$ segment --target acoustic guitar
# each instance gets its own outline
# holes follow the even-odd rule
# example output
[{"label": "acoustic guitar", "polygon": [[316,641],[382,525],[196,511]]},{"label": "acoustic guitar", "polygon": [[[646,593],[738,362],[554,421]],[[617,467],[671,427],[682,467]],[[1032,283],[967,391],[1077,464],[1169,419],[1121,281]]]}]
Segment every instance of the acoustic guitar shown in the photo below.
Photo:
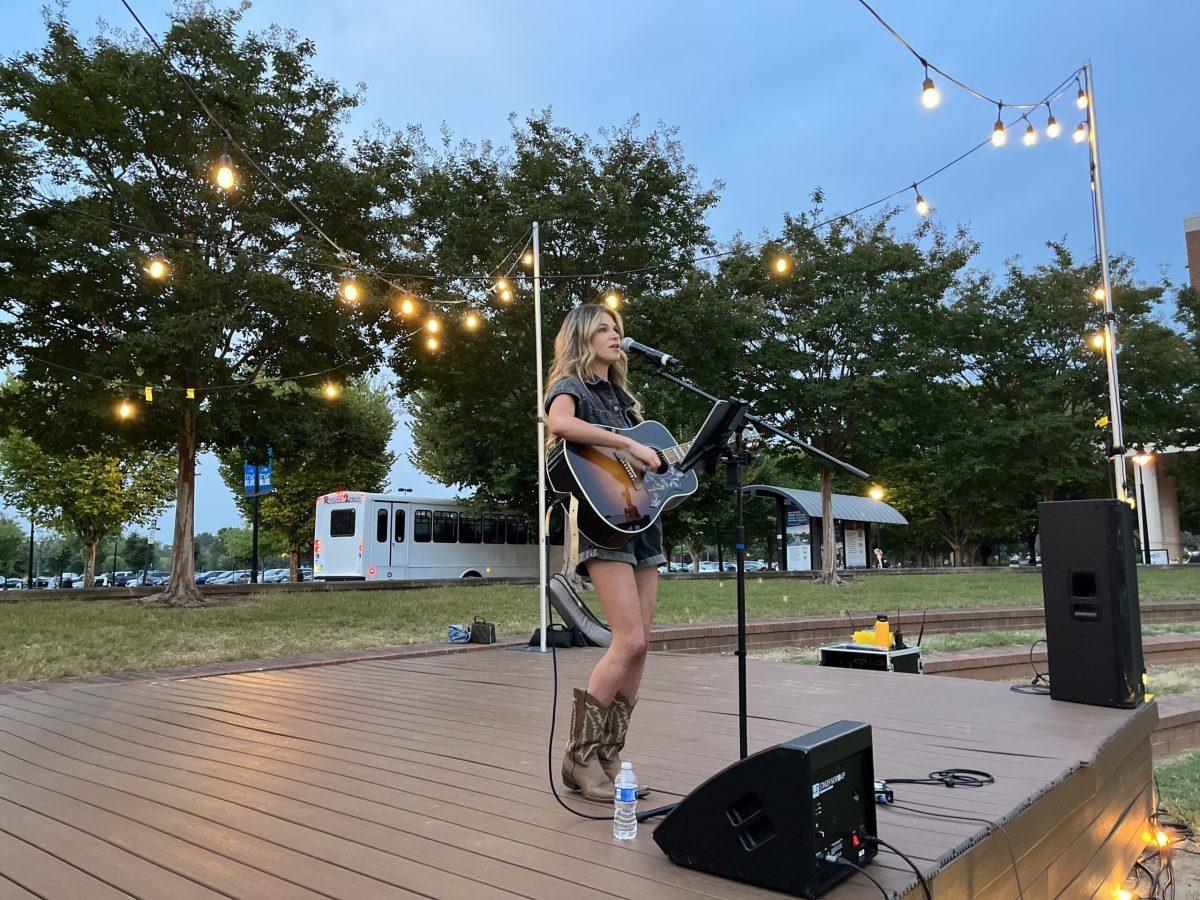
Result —
[{"label": "acoustic guitar", "polygon": [[663,512],[677,506],[699,488],[696,472],[677,469],[691,447],[691,442],[680,445],[660,422],[646,421],[630,428],[613,430],[657,451],[662,463],[658,470],[648,470],[628,453],[611,448],[562,442],[547,460],[548,481],[559,496],[574,495],[579,501],[578,525],[581,533],[602,548],[619,549],[653,524]]}]

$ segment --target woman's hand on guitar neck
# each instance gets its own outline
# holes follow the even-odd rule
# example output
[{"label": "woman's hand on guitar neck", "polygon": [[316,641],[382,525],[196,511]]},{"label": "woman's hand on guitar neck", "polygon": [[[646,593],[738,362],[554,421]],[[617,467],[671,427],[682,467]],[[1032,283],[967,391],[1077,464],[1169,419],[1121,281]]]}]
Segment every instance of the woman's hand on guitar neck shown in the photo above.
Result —
[{"label": "woman's hand on guitar neck", "polygon": [[662,460],[655,449],[630,439],[625,450],[630,455],[649,471],[656,471],[662,467]]}]

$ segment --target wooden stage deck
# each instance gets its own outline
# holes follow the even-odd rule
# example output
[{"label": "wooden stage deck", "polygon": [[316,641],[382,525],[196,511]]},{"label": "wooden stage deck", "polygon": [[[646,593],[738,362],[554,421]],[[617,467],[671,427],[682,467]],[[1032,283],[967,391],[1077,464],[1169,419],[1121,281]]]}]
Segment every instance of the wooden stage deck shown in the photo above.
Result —
[{"label": "wooden stage deck", "polygon": [[[0,898],[209,897],[531,897],[768,897],[776,894],[671,865],[654,845],[647,824],[630,846],[612,841],[610,825],[578,819],[557,806],[547,787],[546,753],[551,665],[549,656],[496,649],[483,652],[127,685],[88,685],[0,696]],[[931,878],[936,897],[1015,898],[1014,856],[1025,898],[1112,896],[1138,855],[1151,805],[1150,737],[1157,714],[1153,705],[1129,712],[1052,702],[1048,697],[1018,695],[994,683],[752,662],[749,669],[752,752],[842,718],[873,723],[877,776],[919,776],[951,765],[991,771],[998,783],[979,790],[897,785],[898,800],[910,809],[880,809],[880,835],[912,856]],[[652,653],[627,752],[657,806],[685,793],[737,757],[736,666],[732,658]],[[563,743],[571,685],[581,683],[599,651],[560,652],[561,691],[555,765]],[[883,852],[869,868],[895,896],[921,896],[912,874],[896,857]],[[832,898],[878,898],[877,888],[858,875],[826,895]],[[1002,822],[1007,837],[982,822],[931,817],[916,810]],[[595,814],[605,807],[569,800]]]}]

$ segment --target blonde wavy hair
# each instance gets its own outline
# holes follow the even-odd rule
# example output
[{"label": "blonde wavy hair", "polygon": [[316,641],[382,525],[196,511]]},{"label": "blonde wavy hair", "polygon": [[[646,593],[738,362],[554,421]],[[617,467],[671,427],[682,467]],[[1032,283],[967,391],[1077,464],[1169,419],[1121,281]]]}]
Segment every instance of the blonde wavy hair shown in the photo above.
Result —
[{"label": "blonde wavy hair", "polygon": [[[624,336],[623,320],[618,312],[596,303],[584,303],[568,312],[555,338],[554,359],[547,377],[544,405],[556,383],[566,377],[574,377],[585,383],[595,378],[592,366],[596,358],[591,342],[606,315],[614,321],[618,334]],[[628,363],[626,355],[622,352],[620,359],[609,367],[609,382],[632,396],[627,387]],[[636,421],[643,421],[642,404],[634,397],[633,416]],[[551,447],[556,439],[548,434],[548,443]]]}]

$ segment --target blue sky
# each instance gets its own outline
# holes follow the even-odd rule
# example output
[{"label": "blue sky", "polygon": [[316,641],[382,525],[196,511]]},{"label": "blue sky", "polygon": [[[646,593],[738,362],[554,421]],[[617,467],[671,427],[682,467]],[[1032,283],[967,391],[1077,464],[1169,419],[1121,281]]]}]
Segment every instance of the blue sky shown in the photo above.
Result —
[{"label": "blue sky", "polygon": [[[416,122],[434,135],[445,123],[458,137],[505,140],[508,115],[553,107],[558,122],[589,133],[639,113],[644,125],[673,124],[702,181],[723,180],[722,201],[709,219],[718,240],[776,229],[784,212],[803,209],[814,186],[825,189],[829,211],[850,209],[924,176],[989,134],[996,110],[939,80],[944,101],[932,112],[920,105],[921,67],[855,0],[721,3],[704,1],[590,3],[340,0],[256,0],[244,22],[255,29],[276,21],[317,42],[319,70],[347,85],[366,84],[366,102],[352,117],[351,134],[379,120],[397,128]],[[1121,0],[980,3],[876,0],[875,7],[931,61],[987,94],[1013,103],[1038,99],[1086,58],[1094,62],[1110,250],[1133,254],[1144,279],[1186,280],[1182,219],[1200,213],[1200,119],[1196,115],[1195,38],[1200,32],[1200,5],[1191,0],[1136,4]],[[995,269],[1015,254],[1031,265],[1045,258],[1044,241],[1065,237],[1081,257],[1092,252],[1086,150],[1068,140],[1079,114],[1068,95],[1054,109],[1067,134],[1027,149],[1014,128],[1004,149],[987,147],[921,188],[945,226],[967,225],[983,246],[978,264]],[[237,522],[238,514],[210,459],[201,462],[196,519],[198,532]],[[44,33],[36,3],[7,4],[0,54],[39,47]],[[67,15],[83,35],[92,34],[99,18],[122,28],[134,26],[118,0],[77,0]],[[451,494],[402,462],[393,471],[392,486],[412,486],[420,493]],[[169,1],[130,0],[152,30],[164,29]],[[409,447],[402,428],[393,445],[402,455]],[[1030,117],[1042,131],[1046,111]]]}]

